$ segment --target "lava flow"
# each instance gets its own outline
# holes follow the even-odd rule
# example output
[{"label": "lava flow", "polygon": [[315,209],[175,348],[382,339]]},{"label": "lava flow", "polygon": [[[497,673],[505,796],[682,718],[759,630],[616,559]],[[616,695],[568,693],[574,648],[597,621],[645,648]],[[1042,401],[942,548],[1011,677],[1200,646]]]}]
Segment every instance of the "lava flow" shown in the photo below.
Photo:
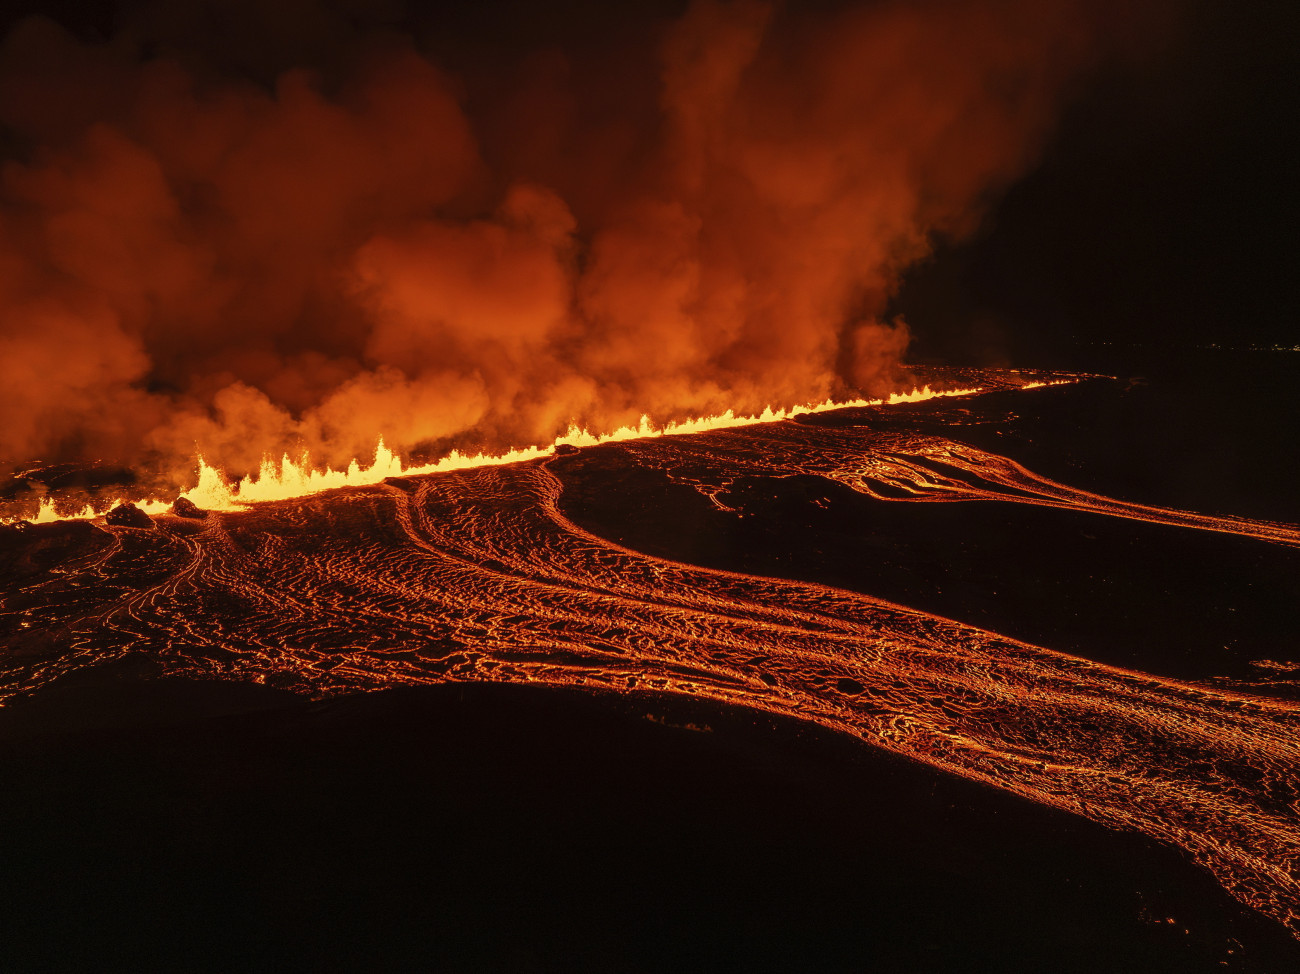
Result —
[{"label": "lava flow", "polygon": [[1300,543],[1297,527],[1191,514],[1117,501],[1037,476],[1011,460],[938,436],[874,430],[867,410],[858,426],[793,421],[602,446],[582,454],[418,476],[190,520],[159,516],[152,528],[71,524],[14,530],[20,541],[3,568],[9,594],[0,613],[0,697],[36,692],[75,672],[142,659],[169,676],[265,682],[315,696],[442,681],[494,681],[682,694],[802,718],[947,771],[1179,847],[1214,874],[1233,895],[1300,934],[1300,822],[1295,795],[1300,766],[1300,705],[1107,665],[862,593],[815,583],[705,568],[632,550],[581,527],[560,508],[570,468],[585,455],[598,455],[615,469],[654,468],[714,499],[739,476],[810,477],[848,486],[870,501],[993,501],[1217,533],[1286,552]]},{"label": "lava flow", "polygon": [[[735,411],[657,426],[644,414],[638,426],[625,426],[610,433],[594,433],[573,425],[546,447],[515,448],[502,453],[466,455],[454,450],[441,460],[409,466],[379,438],[372,463],[364,467],[356,458],[342,471],[315,468],[307,454],[295,460],[285,453],[278,462],[265,456],[256,475],[248,475],[233,483],[219,470],[197,458],[197,483],[179,495],[202,509],[234,511],[250,503],[301,497],[339,488],[375,485],[391,477],[420,475],[520,462],[553,455],[557,448],[590,446],[613,442],[679,435],[776,422],[797,416],[842,409],[919,402],[937,398],[971,395],[982,390],[972,387],[933,389],[927,384],[904,393],[893,393],[884,399],[827,400],[813,404],[774,409],[770,407],[755,415],[736,415]],[[88,502],[78,509],[60,512],[53,497],[42,498],[31,523],[47,523],[63,520],[92,520],[103,516],[113,507],[129,501],[119,497],[98,509]],[[170,512],[171,503],[151,497],[130,501],[147,514],[156,515]],[[1025,382],[1023,389],[1078,381],[1079,376]],[[24,520],[0,518],[0,524]]]}]

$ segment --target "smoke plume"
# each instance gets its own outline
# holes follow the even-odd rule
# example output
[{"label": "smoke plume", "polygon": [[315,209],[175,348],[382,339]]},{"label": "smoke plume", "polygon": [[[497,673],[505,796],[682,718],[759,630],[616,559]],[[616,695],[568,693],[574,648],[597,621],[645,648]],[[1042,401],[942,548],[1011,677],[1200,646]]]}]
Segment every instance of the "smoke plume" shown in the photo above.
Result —
[{"label": "smoke plume", "polygon": [[706,0],[615,45],[495,54],[489,80],[438,66],[430,39],[380,23],[360,27],[299,2],[300,32],[263,18],[223,62],[192,22],[130,27],[106,42],[84,42],[40,17],[17,24],[0,47],[0,117],[4,130],[0,199],[0,457],[168,463],[183,480],[197,451],[236,474],[283,450],[336,464],[371,455],[378,436],[406,454],[427,455],[454,443],[493,448],[547,440],[572,422],[608,429],[648,413],[657,420],[878,391],[896,381],[907,328],[881,317],[903,269],[926,254],[936,233],[958,237],[974,229],[993,198],[1032,163],[1064,94],[1101,47],[1081,4],[1051,0],[887,2],[810,13],[751,0]]}]

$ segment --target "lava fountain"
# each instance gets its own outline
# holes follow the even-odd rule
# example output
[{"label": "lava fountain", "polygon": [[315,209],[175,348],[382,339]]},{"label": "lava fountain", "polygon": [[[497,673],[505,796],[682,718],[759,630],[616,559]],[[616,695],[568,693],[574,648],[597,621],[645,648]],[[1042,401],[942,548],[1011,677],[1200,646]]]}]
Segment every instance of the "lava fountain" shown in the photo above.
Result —
[{"label": "lava fountain", "polygon": [[1192,514],[1112,499],[1047,479],[1002,456],[913,428],[873,429],[882,406],[822,414],[850,419],[828,427],[813,415],[670,437],[622,438],[567,454],[437,473],[412,473],[330,493],[260,503],[199,521],[160,515],[151,527],[85,528],[53,569],[9,561],[11,591],[0,619],[4,652],[0,693],[30,695],[70,675],[143,654],[172,676],[263,681],[315,696],[442,681],[492,681],[582,687],[597,692],[682,694],[798,717],[945,770],[1177,846],[1211,871],[1234,896],[1298,932],[1300,891],[1293,877],[1300,841],[1294,798],[1300,763],[1300,708],[1294,701],[1107,665],[854,591],[783,578],[710,569],[633,550],[581,527],[561,510],[566,479],[582,457],[598,457],[608,468],[654,470],[731,511],[720,495],[748,477],[778,483],[798,476],[840,485],[876,504],[1011,504],[1216,535],[1285,550],[1300,547],[1300,527]]}]

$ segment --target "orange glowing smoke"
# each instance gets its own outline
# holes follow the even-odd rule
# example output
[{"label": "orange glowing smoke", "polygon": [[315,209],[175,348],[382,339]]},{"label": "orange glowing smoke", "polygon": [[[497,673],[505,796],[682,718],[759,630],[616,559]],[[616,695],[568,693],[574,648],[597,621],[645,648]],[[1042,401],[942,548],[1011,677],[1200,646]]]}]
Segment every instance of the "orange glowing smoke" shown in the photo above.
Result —
[{"label": "orange glowing smoke", "polygon": [[[933,234],[961,235],[975,226],[989,198],[1031,164],[1065,88],[1102,48],[1081,3],[1022,0],[878,4],[816,14],[745,2],[695,2],[679,20],[643,34],[655,51],[540,54],[486,94],[435,66],[414,37],[329,26],[329,58],[287,52],[270,84],[230,67],[198,31],[168,34],[163,56],[144,56],[150,21],[106,44],[84,44],[42,18],[20,23],[0,46],[0,114],[9,142],[0,182],[0,458],[108,458],[159,466],[183,487],[196,454],[234,474],[259,471],[263,455],[311,456],[339,468],[383,442],[407,457],[547,442],[571,426],[615,430],[647,412],[666,421],[785,403],[868,397],[899,386],[906,326],[881,320],[902,268],[926,254]],[[266,44],[250,6],[246,47]],[[626,65],[646,65],[649,77],[628,79]]]}]

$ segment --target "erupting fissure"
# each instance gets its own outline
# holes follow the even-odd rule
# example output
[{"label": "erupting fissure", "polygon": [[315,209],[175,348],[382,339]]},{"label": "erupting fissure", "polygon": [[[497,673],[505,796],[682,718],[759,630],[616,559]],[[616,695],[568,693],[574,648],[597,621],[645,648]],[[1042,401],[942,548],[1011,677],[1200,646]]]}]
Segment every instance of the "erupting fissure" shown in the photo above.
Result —
[{"label": "erupting fissure", "polygon": [[[526,461],[552,455],[559,446],[581,447],[636,439],[687,434],[780,421],[793,417],[845,408],[858,408],[918,402],[935,398],[971,395],[984,391],[977,387],[932,390],[928,384],[905,393],[894,393],[883,399],[826,400],[818,403],[773,409],[770,405],[756,415],[737,415],[732,409],[717,415],[657,425],[645,414],[637,426],[625,426],[608,433],[594,433],[573,425],[549,445],[514,448],[498,454],[463,454],[456,450],[434,462],[409,466],[379,438],[373,461],[366,467],[354,458],[345,470],[313,468],[309,455],[295,460],[285,453],[278,462],[266,455],[256,475],[248,475],[233,483],[218,469],[208,465],[202,456],[197,457],[197,483],[179,495],[206,510],[238,510],[251,503],[298,498],[338,488],[375,485],[390,477],[413,476]],[[60,511],[52,497],[44,497],[31,523],[47,523],[62,520],[94,520],[124,502],[120,497],[98,511],[89,503],[77,511]],[[151,498],[133,503],[148,515],[169,513],[172,502]],[[1079,381],[1073,378],[1026,382],[1022,389]]]},{"label": "erupting fissure", "polygon": [[[1173,676],[1145,671],[1142,625],[1101,603],[1097,625],[1074,622],[1093,594],[1113,598],[1126,572],[1077,594],[1039,582],[1037,559],[993,569],[967,598],[942,599],[952,574],[944,560],[927,566],[924,546],[898,557],[911,606],[874,592],[880,577],[851,566],[875,561],[887,540],[925,526],[912,512],[953,510],[955,501],[995,504],[1006,516],[995,534],[1037,526],[1044,548],[1081,537],[1117,558],[1154,545],[1167,568],[1181,558],[1229,558],[1293,574],[1300,526],[1146,505],[1071,486],[943,432],[998,421],[1009,411],[989,393],[973,401],[934,403],[881,423],[872,414],[758,426],[796,411],[561,437],[560,444],[611,443],[602,453],[510,465],[501,458],[448,458],[441,468],[480,465],[452,476],[405,477],[338,495],[259,505],[196,525],[167,517],[152,530],[13,532],[16,557],[0,573],[19,595],[0,604],[0,703],[127,666],[190,681],[253,681],[320,699],[386,687],[458,682],[498,682],[679,695],[811,721],[908,758],[1181,849],[1241,901],[1300,935],[1300,827],[1294,801],[1300,776],[1300,707],[1292,696],[1252,684],[1243,692],[1212,675],[1234,655],[1212,644],[1242,638],[1246,660],[1277,651],[1266,625],[1245,634],[1225,610],[1190,605],[1180,658],[1206,651],[1211,669]],[[831,558],[810,535],[801,565],[744,557],[783,531],[816,531],[814,525],[851,535],[842,555]],[[326,477],[287,464],[227,491],[230,504],[331,486]],[[977,544],[992,505],[964,519],[930,518],[927,531],[949,531],[952,563],[976,572],[991,553]],[[729,501],[714,523],[730,540],[723,551],[706,552],[707,517],[684,516],[682,487]],[[1106,562],[1082,547],[1041,576],[1089,574]],[[354,479],[415,472],[384,449],[373,466],[335,475]],[[1020,619],[1014,606],[1071,597],[1053,621]],[[624,494],[630,500],[604,529],[589,500]],[[989,387],[1011,389],[1049,376],[986,374]],[[661,552],[641,551],[649,534],[671,541]],[[1149,582],[1166,599],[1180,575]],[[999,578],[1016,579],[1020,594],[992,591]],[[873,539],[853,513],[880,518]],[[630,510],[646,522],[621,536]],[[847,575],[820,576],[839,556]]]},{"label": "erupting fissure", "polygon": [[[599,434],[643,436],[642,411],[657,421],[723,414],[677,430],[714,429],[726,414],[899,389],[911,334],[899,303],[906,273],[938,248],[974,234],[996,198],[1037,160],[1064,100],[1141,26],[1077,0],[804,5],[755,0],[696,0],[631,13],[639,28],[603,43],[526,36],[492,53],[449,57],[435,28],[405,31],[352,10],[329,30],[292,30],[293,37],[333,36],[345,47],[320,63],[304,49],[278,59],[258,37],[277,4],[218,5],[188,27],[142,12],[107,43],[85,42],[41,17],[19,22],[0,49],[0,461],[98,459],[155,477],[129,494],[146,511],[162,511],[183,484],[212,508],[381,480],[435,444],[510,454],[448,457],[424,471],[540,455],[571,420]],[[45,502],[39,476],[18,487],[38,520],[97,516],[108,497],[102,488]],[[196,453],[218,470],[253,476],[229,485],[215,473],[192,481]]]}]

